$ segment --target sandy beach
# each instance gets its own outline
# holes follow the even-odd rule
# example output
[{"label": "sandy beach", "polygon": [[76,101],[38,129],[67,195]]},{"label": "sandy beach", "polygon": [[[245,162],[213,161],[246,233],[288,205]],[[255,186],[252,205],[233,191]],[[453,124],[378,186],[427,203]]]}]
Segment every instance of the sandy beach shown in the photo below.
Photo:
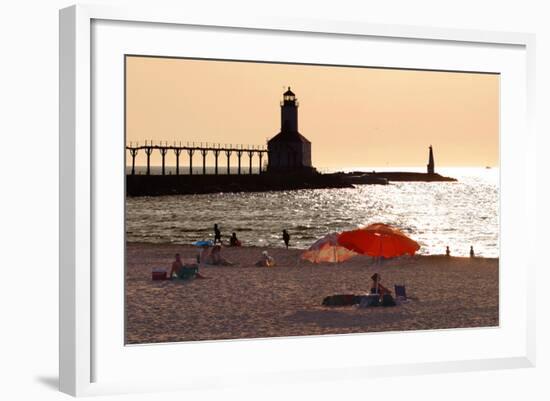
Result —
[{"label": "sandy beach", "polygon": [[[267,248],[276,261],[277,267],[263,268],[253,266],[265,248],[254,247],[224,248],[222,253],[225,258],[238,264],[234,266],[205,266],[200,272],[209,279],[151,281],[152,268],[168,268],[176,251],[184,257],[195,257],[197,248],[181,245],[128,243],[126,288],[127,322],[126,340],[127,344],[330,334],[497,326],[499,322],[498,307],[498,259],[431,256],[403,257],[387,261],[381,266],[373,266],[369,257],[358,256],[338,265],[328,264],[315,265],[299,259],[300,249]],[[410,300],[395,307],[359,308],[354,306],[338,307],[323,307],[320,302],[328,295],[345,293],[362,294],[368,292],[371,274],[378,271],[382,276],[382,283],[393,290],[393,284],[405,284]]]}]

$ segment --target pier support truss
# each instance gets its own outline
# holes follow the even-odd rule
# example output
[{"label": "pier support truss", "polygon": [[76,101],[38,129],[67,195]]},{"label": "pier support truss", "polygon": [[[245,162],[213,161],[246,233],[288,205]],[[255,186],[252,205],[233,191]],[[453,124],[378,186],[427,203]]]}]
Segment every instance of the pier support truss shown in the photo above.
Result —
[{"label": "pier support truss", "polygon": [[242,156],[245,152],[249,158],[249,166],[248,173],[253,175],[253,163],[254,155],[258,154],[259,164],[258,170],[261,174],[263,155],[267,154],[267,150],[264,146],[250,145],[232,145],[201,143],[198,145],[195,143],[183,145],[181,143],[170,145],[166,142],[155,143],[152,141],[145,141],[145,144],[131,143],[126,148],[132,159],[132,164],[131,175],[136,175],[135,165],[137,156],[140,150],[144,150],[147,158],[147,165],[146,174],[151,175],[151,155],[157,150],[161,156],[162,166],[161,174],[166,175],[166,156],[169,151],[173,151],[176,157],[176,175],[180,175],[180,156],[183,151],[187,152],[189,159],[189,175],[193,175],[193,155],[197,150],[202,156],[202,174],[206,175],[206,161],[208,153],[214,155],[214,174],[218,176],[219,172],[218,163],[220,154],[224,152],[227,158],[227,174],[231,174],[231,156],[234,152],[237,156],[237,175],[242,173],[241,166]]}]

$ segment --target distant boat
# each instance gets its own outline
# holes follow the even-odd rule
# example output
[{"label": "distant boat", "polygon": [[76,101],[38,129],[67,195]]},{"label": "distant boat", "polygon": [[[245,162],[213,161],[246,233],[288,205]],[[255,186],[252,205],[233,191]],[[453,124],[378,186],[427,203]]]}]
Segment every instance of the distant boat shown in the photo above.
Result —
[{"label": "distant boat", "polygon": [[487,169],[491,169],[491,167],[489,166],[484,167]]}]

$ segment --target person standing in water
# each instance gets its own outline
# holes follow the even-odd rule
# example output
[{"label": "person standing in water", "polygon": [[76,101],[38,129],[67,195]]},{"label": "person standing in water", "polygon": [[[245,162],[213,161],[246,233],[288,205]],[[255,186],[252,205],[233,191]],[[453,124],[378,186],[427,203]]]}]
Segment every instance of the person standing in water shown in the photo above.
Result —
[{"label": "person standing in water", "polygon": [[449,257],[450,257],[450,250],[448,245],[446,248],[446,256]]},{"label": "person standing in water", "polygon": [[288,249],[289,246],[290,236],[286,229],[283,229],[283,240],[287,249]]},{"label": "person standing in water", "polygon": [[476,257],[475,256],[474,250],[472,245],[470,248],[470,257],[472,258]]},{"label": "person standing in water", "polygon": [[218,227],[218,224],[214,224],[214,243],[221,243],[221,233]]}]

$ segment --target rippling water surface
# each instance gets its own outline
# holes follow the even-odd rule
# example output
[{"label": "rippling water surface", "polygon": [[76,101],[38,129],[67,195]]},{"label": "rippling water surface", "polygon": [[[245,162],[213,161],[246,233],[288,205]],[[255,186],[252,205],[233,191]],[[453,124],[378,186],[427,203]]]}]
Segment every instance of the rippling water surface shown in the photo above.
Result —
[{"label": "rippling water surface", "polygon": [[233,231],[245,245],[282,246],[281,231],[285,227],[291,235],[291,246],[305,248],[317,239],[330,232],[346,230],[376,222],[381,222],[397,226],[421,244],[420,254],[442,254],[448,244],[454,256],[468,256],[470,244],[474,246],[477,255],[489,257],[499,257],[499,239],[498,212],[499,208],[498,169],[479,169],[455,168],[438,170],[441,174],[457,178],[459,182],[443,183],[405,182],[386,185],[360,185],[352,189],[329,189],[255,193],[216,194],[127,198],[127,240],[132,241],[159,243],[191,243],[195,240],[213,238],[212,226],[217,222],[226,241]]}]

